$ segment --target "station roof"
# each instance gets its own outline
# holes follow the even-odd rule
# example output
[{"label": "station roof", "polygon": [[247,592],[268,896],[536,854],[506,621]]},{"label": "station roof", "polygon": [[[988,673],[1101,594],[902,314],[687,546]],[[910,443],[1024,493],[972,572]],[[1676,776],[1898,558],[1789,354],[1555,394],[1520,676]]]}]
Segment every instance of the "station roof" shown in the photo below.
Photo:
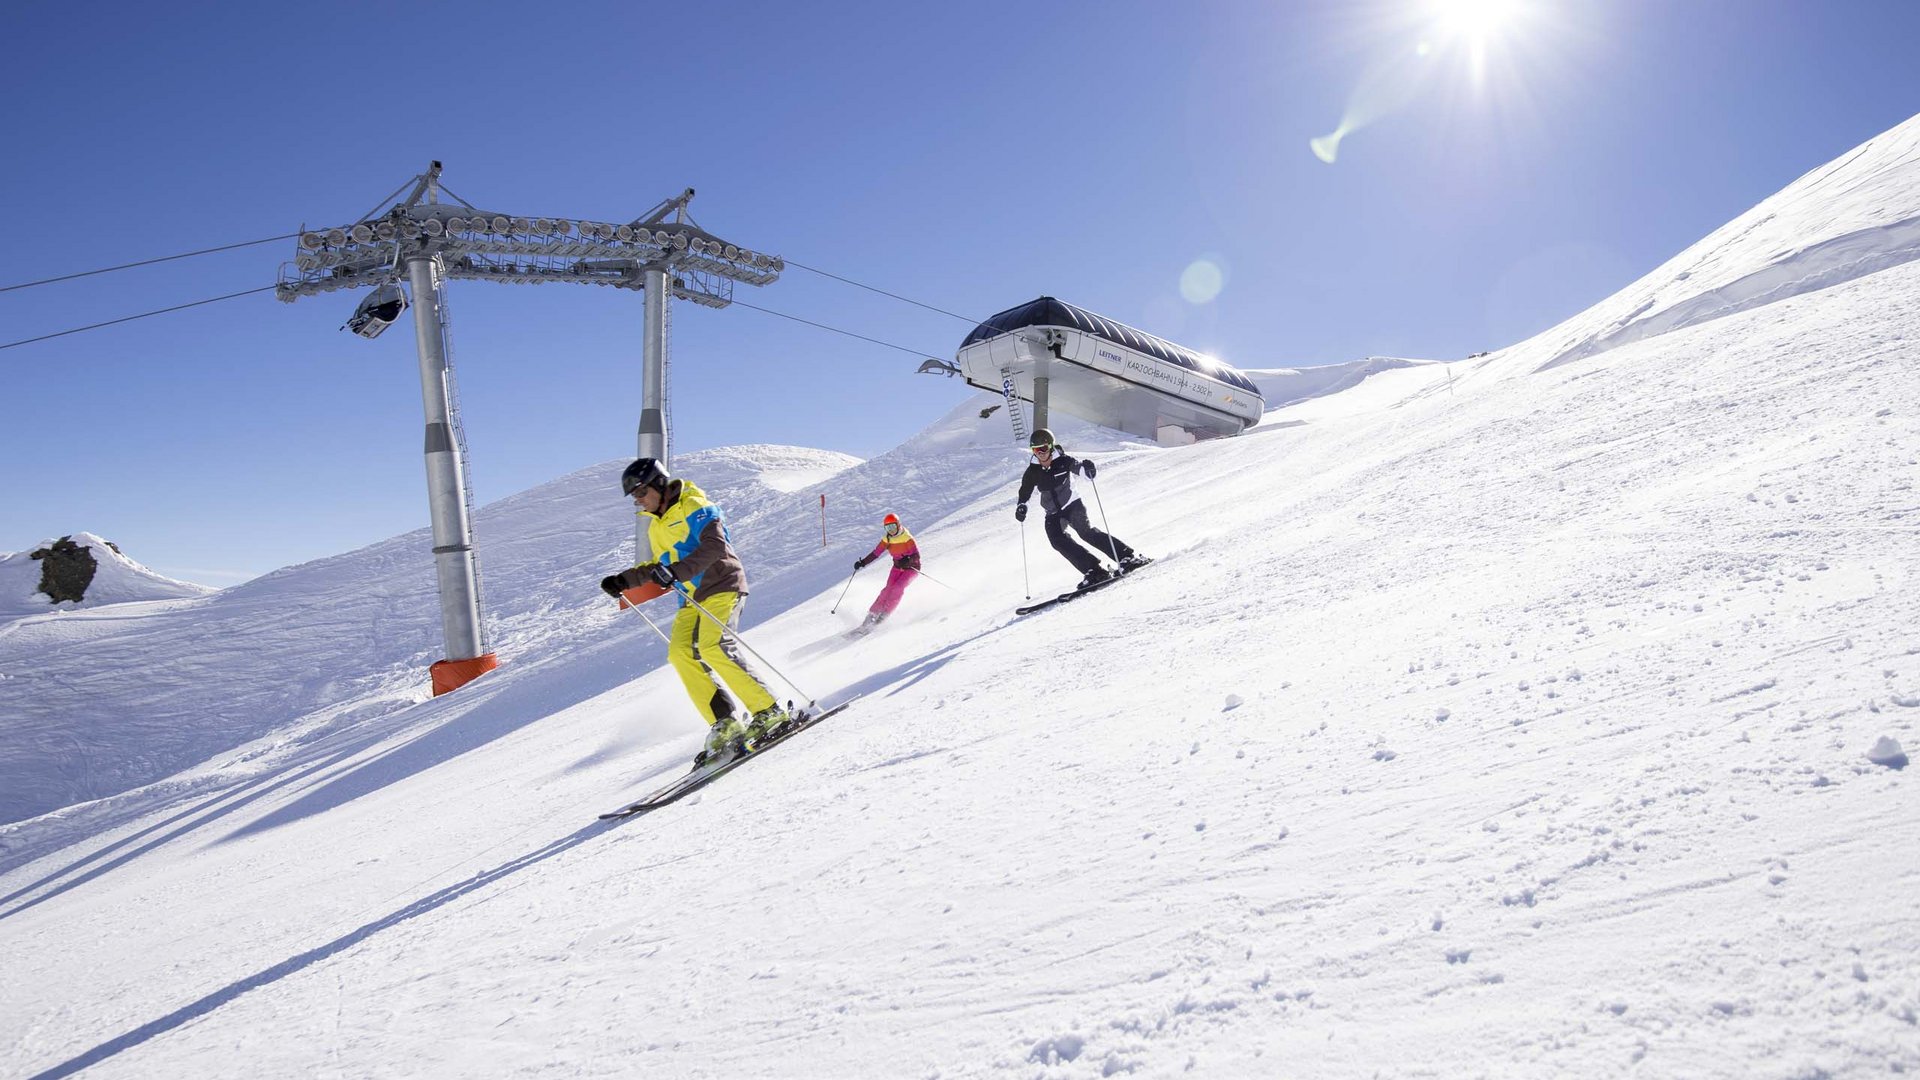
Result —
[{"label": "station roof", "polygon": [[1049,296],[1042,297],[999,313],[978,324],[961,343],[960,348],[1031,326],[1055,326],[1072,327],[1135,351],[1220,380],[1258,396],[1260,391],[1249,378],[1234,368],[1189,349]]}]

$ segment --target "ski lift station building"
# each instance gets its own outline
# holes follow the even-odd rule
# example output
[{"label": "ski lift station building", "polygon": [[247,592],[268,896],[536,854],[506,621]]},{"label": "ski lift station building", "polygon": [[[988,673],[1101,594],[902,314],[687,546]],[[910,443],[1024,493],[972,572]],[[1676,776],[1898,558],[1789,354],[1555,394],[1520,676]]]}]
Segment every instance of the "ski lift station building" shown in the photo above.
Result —
[{"label": "ski lift station building", "polygon": [[1212,358],[1051,297],[1043,296],[982,321],[961,343],[955,361],[969,385],[1036,403],[1037,410],[1059,409],[1077,417],[1169,445],[1240,433],[1260,420],[1265,402],[1255,383],[1243,373]]}]

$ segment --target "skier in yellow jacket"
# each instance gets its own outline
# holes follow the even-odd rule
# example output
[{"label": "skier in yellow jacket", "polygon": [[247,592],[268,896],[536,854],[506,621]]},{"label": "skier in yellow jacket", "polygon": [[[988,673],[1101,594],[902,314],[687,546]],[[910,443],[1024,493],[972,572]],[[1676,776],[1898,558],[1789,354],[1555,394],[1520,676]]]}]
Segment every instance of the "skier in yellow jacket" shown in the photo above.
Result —
[{"label": "skier in yellow jacket", "polygon": [[[602,579],[601,588],[614,597],[650,581],[676,594],[680,604],[670,632],[669,660],[711,730],[695,765],[764,741],[790,719],[751,664],[736,635],[748,589],[743,565],[731,546],[720,508],[690,481],[672,478],[656,459],[642,457],[626,468],[621,479],[622,490],[650,520],[646,529],[654,560]],[[729,689],[746,710],[744,723],[728,696]]]}]

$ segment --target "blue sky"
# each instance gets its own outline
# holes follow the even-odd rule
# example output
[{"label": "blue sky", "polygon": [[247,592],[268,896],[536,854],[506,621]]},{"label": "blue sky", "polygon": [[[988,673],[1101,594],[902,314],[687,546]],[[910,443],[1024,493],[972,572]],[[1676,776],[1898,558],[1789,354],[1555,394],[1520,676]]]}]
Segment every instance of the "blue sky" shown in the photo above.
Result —
[{"label": "blue sky", "polygon": [[[505,214],[627,220],[690,185],[695,219],[718,235],[974,317],[1050,293],[1249,368],[1312,365],[1378,354],[1449,358],[1514,343],[1598,301],[1805,172],[1920,110],[1920,4],[1765,0],[1534,0],[1488,45],[1480,78],[1416,0],[1395,2],[1119,3],[380,5],[11,5],[0,19],[2,285],[353,220],[437,157],[450,191]],[[84,529],[164,572],[219,586],[426,524],[417,369],[406,327],[371,342],[337,331],[356,298],[339,293],[285,305],[265,294],[1,351],[7,403],[0,432],[0,551]],[[598,461],[630,455],[636,422],[641,297],[614,290],[454,283],[450,303],[476,493],[487,502]],[[913,374],[917,358],[743,308],[715,311],[679,304],[674,311],[674,450],[773,441],[873,454],[896,444],[960,399],[960,384]],[[272,283],[291,241],[0,294],[0,343]],[[738,299],[940,356],[952,356],[967,323],[791,269],[778,283]],[[1422,72],[1398,108],[1346,137],[1332,166],[1308,152],[1362,90]],[[1201,259],[1225,269],[1219,294],[1198,304],[1181,295],[1182,274]]]}]

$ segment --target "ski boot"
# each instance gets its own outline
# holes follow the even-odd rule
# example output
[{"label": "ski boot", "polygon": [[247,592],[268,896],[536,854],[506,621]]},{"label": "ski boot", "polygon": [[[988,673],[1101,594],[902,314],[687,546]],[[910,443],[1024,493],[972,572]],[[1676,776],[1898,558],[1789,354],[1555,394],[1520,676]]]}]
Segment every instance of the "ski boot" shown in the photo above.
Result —
[{"label": "ski boot", "polygon": [[1087,572],[1077,587],[1077,590],[1082,591],[1107,581],[1115,575],[1104,566],[1097,566]]},{"label": "ski boot", "polygon": [[1119,562],[1119,570],[1121,574],[1129,573],[1152,562],[1152,558],[1140,554],[1135,552]]},{"label": "ski boot", "polygon": [[753,749],[778,736],[791,720],[788,710],[776,703],[754,714],[745,727],[745,741],[748,748]]},{"label": "ski boot", "polygon": [[729,757],[743,755],[746,751],[747,728],[736,718],[730,715],[718,717],[710,728],[706,743],[694,760],[695,768],[722,761]]}]

